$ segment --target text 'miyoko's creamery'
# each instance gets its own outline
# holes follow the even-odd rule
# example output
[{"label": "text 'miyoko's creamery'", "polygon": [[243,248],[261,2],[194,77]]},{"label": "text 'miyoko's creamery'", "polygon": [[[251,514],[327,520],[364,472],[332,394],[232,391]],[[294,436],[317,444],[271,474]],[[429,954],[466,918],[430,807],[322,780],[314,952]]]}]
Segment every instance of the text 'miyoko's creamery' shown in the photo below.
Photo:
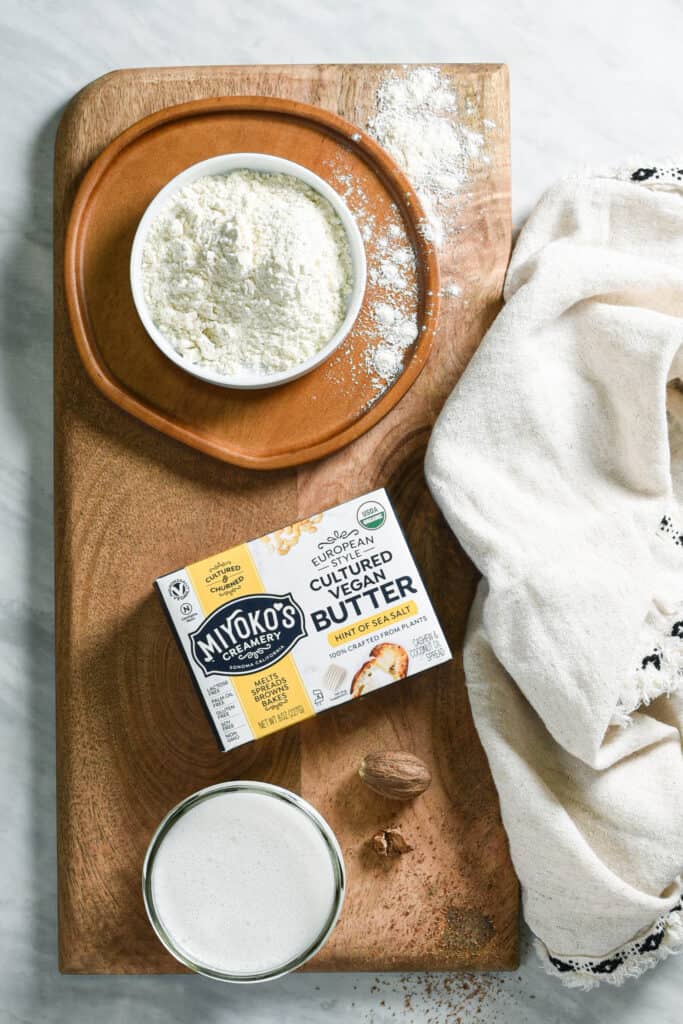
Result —
[{"label": "text 'miyoko's creamery'", "polygon": [[451,653],[386,492],[380,489],[156,579],[156,586],[222,749],[228,750],[451,659]]}]

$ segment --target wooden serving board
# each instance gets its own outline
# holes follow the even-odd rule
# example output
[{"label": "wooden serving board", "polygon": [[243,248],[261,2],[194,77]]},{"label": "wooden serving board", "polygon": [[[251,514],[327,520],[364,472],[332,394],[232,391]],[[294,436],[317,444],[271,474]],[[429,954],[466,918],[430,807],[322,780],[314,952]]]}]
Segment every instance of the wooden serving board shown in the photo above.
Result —
[{"label": "wooden serving board", "polygon": [[[462,673],[461,644],[477,576],[428,496],[423,477],[423,455],[433,420],[498,308],[510,244],[509,146],[506,68],[486,65],[444,65],[463,106],[496,125],[487,142],[488,163],[475,163],[453,214],[457,229],[441,259],[442,280],[462,287],[462,296],[444,295],[433,349],[424,371],[394,409],[367,433],[333,456],[304,468],[262,472],[226,465],[164,436],[128,415],[99,393],[84,373],[69,329],[62,284],[65,225],[79,181],[97,154],[129,124],[165,106],[207,96],[240,95],[283,96],[324,107],[363,127],[374,112],[375,94],[387,65],[155,69],[115,72],[89,86],[73,100],[62,120],[55,150],[55,445],[57,736],[60,967],[71,973],[155,973],[181,970],[155,938],[142,907],[140,872],[147,843],[166,810],[195,789],[229,778],[255,778],[278,783],[301,793],[323,813],[339,836],[349,873],[348,899],[338,928],[310,967],[319,970],[437,970],[514,968],[518,959],[518,892],[492,781],[471,719]],[[453,662],[227,754],[219,753],[151,585],[157,575],[381,485],[387,485],[455,655]],[[355,775],[358,761],[367,751],[384,748],[410,749],[428,761],[435,781],[426,793],[408,806],[391,804],[365,789]],[[395,862],[382,862],[368,851],[367,841],[377,829],[398,822],[416,849]]]}]

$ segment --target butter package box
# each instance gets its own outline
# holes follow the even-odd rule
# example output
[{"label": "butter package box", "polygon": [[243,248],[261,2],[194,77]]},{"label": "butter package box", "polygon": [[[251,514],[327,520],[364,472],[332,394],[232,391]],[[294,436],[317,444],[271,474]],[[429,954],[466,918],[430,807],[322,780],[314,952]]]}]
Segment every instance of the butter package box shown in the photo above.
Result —
[{"label": "butter package box", "polygon": [[449,660],[452,656],[387,494],[382,488],[156,579],[156,586],[221,747],[226,751]]}]

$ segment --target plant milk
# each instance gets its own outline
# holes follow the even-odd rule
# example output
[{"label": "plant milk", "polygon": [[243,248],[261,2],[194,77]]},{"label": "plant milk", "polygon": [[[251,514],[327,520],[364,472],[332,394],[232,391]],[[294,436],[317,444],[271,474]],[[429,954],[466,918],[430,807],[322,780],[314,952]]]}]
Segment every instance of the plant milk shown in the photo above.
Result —
[{"label": "plant milk", "polygon": [[337,904],[337,877],[331,849],[316,823],[303,810],[281,798],[258,790],[220,790],[197,803],[175,820],[162,839],[151,864],[151,894],[154,911],[175,948],[198,967],[230,975],[255,975],[274,972],[301,957],[323,937]]}]

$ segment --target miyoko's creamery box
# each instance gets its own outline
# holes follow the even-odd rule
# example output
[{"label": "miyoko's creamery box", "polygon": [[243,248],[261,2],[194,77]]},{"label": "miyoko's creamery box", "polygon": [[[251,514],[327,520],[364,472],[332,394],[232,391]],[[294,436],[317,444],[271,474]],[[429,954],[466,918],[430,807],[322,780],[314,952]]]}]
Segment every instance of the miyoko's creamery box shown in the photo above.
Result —
[{"label": "miyoko's creamery box", "polygon": [[450,651],[385,490],[378,490],[156,579],[156,586],[222,749],[228,750],[451,659]]}]

